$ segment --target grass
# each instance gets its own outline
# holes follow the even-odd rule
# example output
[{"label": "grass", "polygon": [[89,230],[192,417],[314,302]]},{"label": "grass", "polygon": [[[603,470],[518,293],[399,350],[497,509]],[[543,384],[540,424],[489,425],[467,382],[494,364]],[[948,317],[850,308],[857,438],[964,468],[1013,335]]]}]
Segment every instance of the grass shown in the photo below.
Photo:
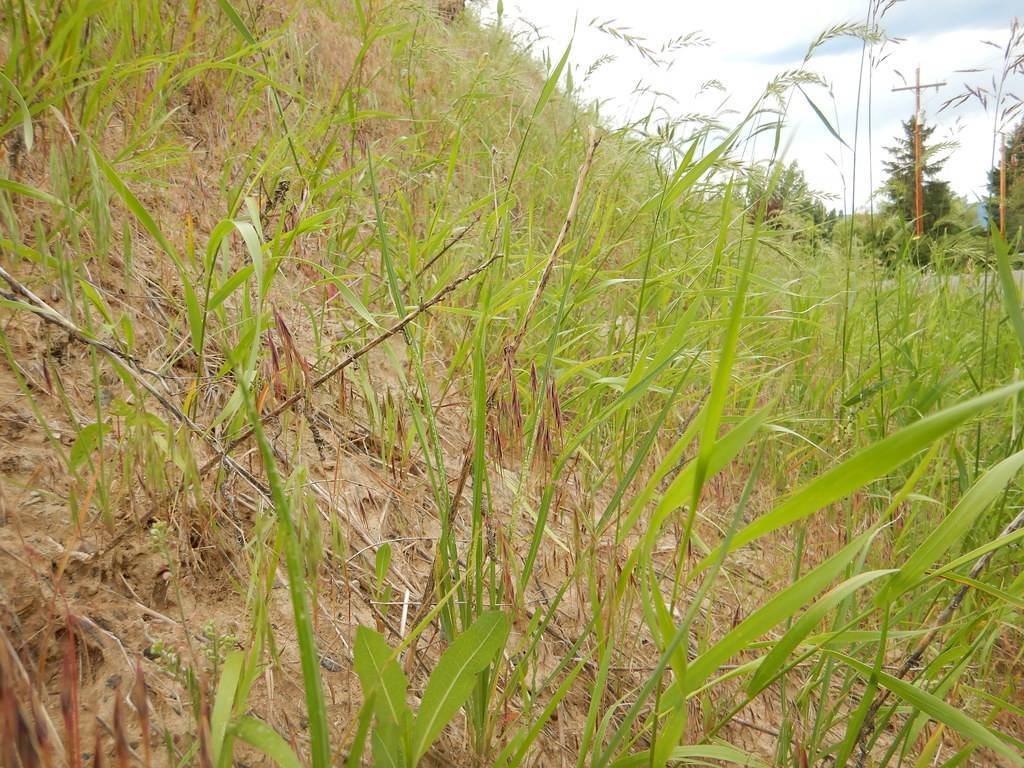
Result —
[{"label": "grass", "polygon": [[0,6],[0,647],[3,765],[1022,765],[1020,303],[1009,245],[994,235],[975,258],[982,289],[906,265],[879,267],[852,236],[824,241],[769,216],[767,198],[743,202],[755,140],[782,146],[791,95],[814,98],[813,50],[829,35],[876,36],[851,24],[830,29],[815,44],[803,68],[783,74],[726,130],[721,117],[611,128],[568,76],[570,51],[541,64],[501,26],[482,27],[471,14],[444,24],[431,9],[404,0],[259,4],[6,0]]}]

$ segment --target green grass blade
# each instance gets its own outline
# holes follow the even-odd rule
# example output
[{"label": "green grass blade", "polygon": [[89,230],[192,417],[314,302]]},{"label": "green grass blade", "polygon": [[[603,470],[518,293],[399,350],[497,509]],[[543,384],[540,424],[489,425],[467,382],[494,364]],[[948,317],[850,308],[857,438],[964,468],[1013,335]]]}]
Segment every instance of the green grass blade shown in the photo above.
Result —
[{"label": "green grass blade", "polygon": [[408,710],[405,698],[408,682],[401,668],[395,659],[395,654],[381,633],[361,625],[357,629],[354,656],[354,666],[363,689],[364,696],[374,696],[376,700],[376,715],[379,721],[391,722],[397,725],[405,723]]},{"label": "green grass blade", "polygon": [[34,145],[34,133],[31,114],[29,109],[21,93],[14,84],[7,76],[0,72],[0,82],[7,86],[13,97],[21,114],[24,143],[26,152],[31,153]]},{"label": "green grass blade", "polygon": [[115,170],[102,156],[98,150],[92,149],[91,155],[97,165],[128,209],[153,238],[175,265],[184,280],[188,278],[183,271],[183,263],[177,251],[163,233],[150,213],[119,176]]},{"label": "green grass blade", "polygon": [[876,673],[879,684],[916,709],[929,715],[937,721],[943,723],[963,736],[1003,756],[1013,765],[1024,766],[1024,759],[1020,752],[1010,746],[997,734],[968,716],[964,712],[927,692],[912,683],[895,677],[880,670],[876,672],[871,667],[856,659],[835,651],[825,651],[867,678]]},{"label": "green grass blade", "polygon": [[229,0],[217,0],[218,4],[227,17],[232,26],[236,29],[246,42],[251,45],[256,45],[257,41],[250,32],[241,17],[233,6]]},{"label": "green grass blade", "polygon": [[980,515],[993,503],[1024,465],[1024,451],[1020,451],[1004,460],[983,475],[939,525],[932,530],[910,556],[897,574],[876,598],[876,605],[890,602],[907,590],[947,551],[963,539]]},{"label": "green grass blade", "polygon": [[1024,350],[1024,314],[1021,307],[1021,302],[1010,263],[1009,254],[1009,245],[998,230],[993,226],[991,237],[994,252],[996,257],[997,271],[1007,314],[1014,330],[1022,352]]},{"label": "green grass blade", "polygon": [[868,531],[856,538],[819,566],[765,602],[755,611],[689,665],[683,693],[688,694],[697,689],[723,664],[773,627],[789,618],[796,616],[809,601],[838,577],[860,552],[873,535],[875,531]]},{"label": "green grass blade", "polygon": [[752,697],[761,691],[773,680],[792,652],[825,617],[837,605],[858,590],[881,578],[895,573],[897,569],[886,569],[861,573],[848,579],[833,589],[817,601],[800,616],[777,642],[771,652],[761,662],[747,687],[747,695]]},{"label": "green grass blade", "polygon": [[303,555],[292,515],[292,507],[285,493],[285,484],[279,473],[275,458],[243,376],[237,379],[247,417],[254,431],[254,438],[258,446],[270,488],[277,519],[282,528],[288,583],[299,650],[308,717],[312,764],[313,768],[330,768],[331,755],[324,694],[320,671],[320,663],[306,589],[307,578]]},{"label": "green grass blade", "polygon": [[[211,738],[214,765],[220,766],[222,753],[225,746],[225,739],[232,713],[236,693],[241,676],[246,655],[240,651],[232,651],[226,658],[218,685],[211,717]],[[230,755],[226,755],[225,759],[230,760]]]},{"label": "green grass blade", "polygon": [[53,195],[40,189],[16,182],[4,177],[0,177],[0,190],[5,190],[9,192],[31,198],[54,206],[60,208],[64,207],[64,202]]},{"label": "green grass blade", "polygon": [[302,768],[302,763],[286,740],[263,721],[255,717],[249,715],[238,718],[231,726],[231,732],[239,739],[267,756],[280,768]]},{"label": "green grass blade", "polygon": [[372,692],[368,695],[364,694],[364,700],[358,714],[356,732],[349,750],[348,758],[345,763],[345,768],[359,768],[362,764],[362,757],[373,717],[375,705],[376,694]]},{"label": "green grass blade", "polygon": [[[1018,382],[979,396],[922,419],[870,446],[846,461],[817,477],[772,511],[760,517],[738,532],[729,550],[742,546],[784,526],[789,525],[808,516],[900,466],[934,441],[985,410],[1024,389],[1024,382]],[[716,552],[712,552],[702,560],[697,569],[702,570],[709,566]]]}]

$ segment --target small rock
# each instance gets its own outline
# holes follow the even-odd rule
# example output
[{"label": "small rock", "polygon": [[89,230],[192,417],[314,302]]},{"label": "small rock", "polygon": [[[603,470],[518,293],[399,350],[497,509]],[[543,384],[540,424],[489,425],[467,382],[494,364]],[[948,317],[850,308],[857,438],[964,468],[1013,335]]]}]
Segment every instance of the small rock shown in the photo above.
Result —
[{"label": "small rock", "polygon": [[342,665],[334,658],[327,654],[322,654],[320,658],[320,663],[321,667],[330,672],[335,673],[342,671]]}]

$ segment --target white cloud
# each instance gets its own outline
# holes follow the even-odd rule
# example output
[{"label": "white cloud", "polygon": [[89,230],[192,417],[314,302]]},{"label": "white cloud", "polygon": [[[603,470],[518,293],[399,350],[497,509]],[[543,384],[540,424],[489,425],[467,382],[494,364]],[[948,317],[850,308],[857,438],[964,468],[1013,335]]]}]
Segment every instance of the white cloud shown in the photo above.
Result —
[{"label": "white cloud", "polygon": [[[598,69],[587,84],[587,95],[608,101],[607,111],[623,120],[645,115],[651,102],[636,95],[639,83],[665,95],[657,101],[668,113],[711,112],[719,108],[724,94],[713,92],[698,95],[699,84],[713,78],[724,83],[728,107],[744,114],[776,73],[797,66],[806,47],[824,30],[839,22],[864,22],[865,2],[797,0],[769,4],[759,0],[723,0],[703,4],[642,0],[504,0],[506,20],[526,19],[546,36],[538,45],[549,48],[556,59],[576,30],[571,58],[579,77],[600,56],[611,53],[616,60]],[[973,100],[957,109],[939,110],[944,101],[962,91],[964,82],[987,84],[991,74],[957,74],[958,69],[997,66],[1000,53],[981,40],[1005,41],[1015,4],[1007,0],[931,0],[897,4],[882,23],[890,35],[905,38],[898,44],[887,43],[871,76],[860,77],[861,47],[859,41],[831,42],[816,53],[810,67],[831,82],[831,93],[818,87],[808,92],[850,146],[854,146],[858,84],[862,87],[856,185],[857,204],[863,206],[872,187],[881,184],[884,149],[901,131],[899,122],[913,114],[913,92],[891,92],[903,83],[898,73],[912,82],[916,65],[921,67],[923,82],[946,81],[947,86],[921,94],[927,121],[938,125],[935,137],[960,141],[943,174],[957,192],[973,199],[983,194],[991,157],[993,120]],[[801,97],[795,97],[791,107],[788,157],[798,160],[813,188],[839,197],[850,194],[853,180],[853,153],[840,146]],[[604,21],[644,39],[655,49],[671,38],[698,31],[712,40],[711,46],[679,50],[668,69],[654,66],[627,45],[590,25],[593,20]],[[484,11],[492,15],[497,1],[490,0]],[[867,104],[870,87],[870,138]]]}]

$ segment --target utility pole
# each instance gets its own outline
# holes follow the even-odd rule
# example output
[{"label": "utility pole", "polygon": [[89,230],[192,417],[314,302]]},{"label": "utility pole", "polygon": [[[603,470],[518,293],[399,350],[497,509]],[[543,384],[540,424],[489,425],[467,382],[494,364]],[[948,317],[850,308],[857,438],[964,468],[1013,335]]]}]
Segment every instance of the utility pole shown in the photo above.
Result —
[{"label": "utility pole", "polygon": [[932,87],[937,88],[946,84],[945,81],[926,84],[922,85],[920,81],[920,66],[916,70],[915,85],[891,89],[893,92],[915,90],[915,226],[916,235],[920,237],[923,233],[923,181],[921,135],[921,89]]}]

